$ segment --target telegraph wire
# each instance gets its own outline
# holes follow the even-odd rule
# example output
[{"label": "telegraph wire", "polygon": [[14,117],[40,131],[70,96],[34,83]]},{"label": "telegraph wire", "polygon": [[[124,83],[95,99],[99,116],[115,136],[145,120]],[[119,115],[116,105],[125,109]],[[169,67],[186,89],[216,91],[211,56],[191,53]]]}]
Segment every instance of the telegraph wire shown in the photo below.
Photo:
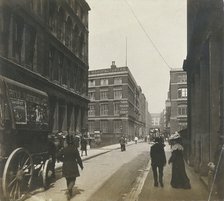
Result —
[{"label": "telegraph wire", "polygon": [[144,33],[146,34],[146,36],[153,46],[154,48],[162,59],[163,61],[169,69],[170,71],[171,69],[171,68],[167,61],[165,59],[160,51],[150,36],[145,29],[141,22],[136,15],[134,11],[130,5],[127,0],[124,0],[128,6],[131,11],[131,12],[139,25]]}]

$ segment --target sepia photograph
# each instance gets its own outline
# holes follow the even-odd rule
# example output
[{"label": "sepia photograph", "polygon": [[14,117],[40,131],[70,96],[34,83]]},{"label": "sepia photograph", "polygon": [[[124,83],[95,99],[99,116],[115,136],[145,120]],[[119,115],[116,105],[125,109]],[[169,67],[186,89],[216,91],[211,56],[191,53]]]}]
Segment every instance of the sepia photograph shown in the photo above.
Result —
[{"label": "sepia photograph", "polygon": [[224,201],[224,0],[0,0],[0,201],[184,201]]}]

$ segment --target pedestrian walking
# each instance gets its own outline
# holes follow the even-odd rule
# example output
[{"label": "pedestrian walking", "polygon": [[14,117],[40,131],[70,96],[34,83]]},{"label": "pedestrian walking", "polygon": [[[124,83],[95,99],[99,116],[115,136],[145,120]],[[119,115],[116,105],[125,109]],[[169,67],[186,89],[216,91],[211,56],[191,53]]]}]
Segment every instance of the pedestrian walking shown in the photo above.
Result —
[{"label": "pedestrian walking", "polygon": [[182,145],[182,141],[180,136],[179,133],[175,132],[176,133],[172,135],[169,140],[171,145],[171,156],[168,162],[169,164],[172,163],[172,171],[171,186],[174,188],[178,188],[189,189],[191,188],[190,181],[186,173],[185,166],[185,164],[183,156],[183,151],[184,149]]},{"label": "pedestrian walking", "polygon": [[124,136],[122,136],[119,141],[121,147],[121,151],[126,151],[126,144],[125,146],[126,142]]},{"label": "pedestrian walking", "polygon": [[151,147],[150,152],[151,160],[151,164],[153,173],[154,181],[154,186],[157,187],[158,187],[158,172],[159,174],[159,183],[162,188],[164,186],[163,181],[163,169],[166,164],[166,158],[164,148],[165,145],[163,143],[162,138],[158,137],[155,138],[155,142]]},{"label": "pedestrian walking", "polygon": [[51,174],[52,178],[55,178],[55,169],[56,157],[57,149],[55,144],[54,137],[53,135],[49,135],[48,138],[48,152],[50,159],[51,157],[52,162],[51,166],[52,176]]},{"label": "pedestrian walking", "polygon": [[86,157],[87,155],[87,140],[83,137],[81,137],[81,156],[83,156],[83,152],[85,152]]},{"label": "pedestrian walking", "polygon": [[74,139],[72,135],[67,135],[66,138],[67,145],[65,148],[64,147],[60,153],[60,157],[63,163],[62,167],[62,171],[63,175],[66,179],[67,187],[67,199],[70,200],[72,196],[72,190],[75,184],[76,178],[80,176],[78,165],[79,165],[82,170],[83,168],[83,166],[81,158],[78,150],[76,146],[75,147]]},{"label": "pedestrian walking", "polygon": [[136,145],[138,141],[138,137],[136,135],[134,139],[135,143]]}]

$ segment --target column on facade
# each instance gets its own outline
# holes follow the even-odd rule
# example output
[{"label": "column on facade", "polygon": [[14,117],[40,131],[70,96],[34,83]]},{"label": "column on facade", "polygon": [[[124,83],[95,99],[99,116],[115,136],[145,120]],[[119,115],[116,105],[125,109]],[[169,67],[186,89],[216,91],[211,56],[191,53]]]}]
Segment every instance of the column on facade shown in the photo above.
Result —
[{"label": "column on facade", "polygon": [[193,70],[194,72],[193,74],[194,84],[192,88],[192,135],[191,133],[192,137],[193,147],[192,158],[194,165],[195,171],[198,172],[199,170],[200,159],[201,147],[200,143],[201,141],[199,134],[200,127],[199,126],[199,121],[198,121],[200,117],[199,113],[200,101],[200,81],[199,83],[200,77],[200,72],[198,68],[199,68],[198,66],[194,66],[195,69]]},{"label": "column on facade", "polygon": [[76,127],[75,125],[76,129],[76,134],[81,133],[81,110],[80,106],[76,105],[75,115],[76,113],[75,117],[76,119],[75,123],[76,121]]},{"label": "column on facade", "polygon": [[222,96],[219,96],[220,92],[220,81],[221,75],[220,77],[220,72],[222,69],[222,53],[220,50],[220,45],[221,45],[220,41],[222,41],[222,31],[220,31],[213,36],[211,37],[210,50],[210,60],[211,58],[210,64],[211,62],[210,69],[210,92],[211,90],[210,97],[210,152],[209,157],[210,155],[210,161],[214,162],[215,153],[217,150],[217,146],[220,133],[220,117],[219,113],[220,109],[219,104],[220,106],[220,97]]},{"label": "column on facade", "polygon": [[209,40],[207,40],[204,44],[202,51],[200,67],[200,96],[199,98],[201,103],[200,104],[200,110],[199,115],[200,115],[199,119],[200,123],[199,125],[200,127],[199,134],[201,137],[201,143],[200,141],[201,147],[201,154],[200,159],[201,157],[200,166],[200,174],[203,175],[207,175],[208,167],[207,165],[209,161],[209,150],[210,144],[209,140],[210,130],[210,104],[209,102],[210,90],[209,61],[210,63],[209,54]]},{"label": "column on facade", "polygon": [[61,131],[65,134],[67,134],[67,105],[64,101],[60,100],[62,101],[59,101],[59,108],[58,112],[59,110],[58,117],[59,131]]},{"label": "column on facade", "polygon": [[68,106],[68,110],[67,125],[67,129],[69,133],[70,134],[74,135],[75,133],[75,108],[73,104],[69,104]]},{"label": "column on facade", "polygon": [[58,112],[59,105],[58,101],[56,101],[55,106],[55,110],[53,114],[53,133],[57,133],[59,131],[58,120],[58,116],[59,110]]}]

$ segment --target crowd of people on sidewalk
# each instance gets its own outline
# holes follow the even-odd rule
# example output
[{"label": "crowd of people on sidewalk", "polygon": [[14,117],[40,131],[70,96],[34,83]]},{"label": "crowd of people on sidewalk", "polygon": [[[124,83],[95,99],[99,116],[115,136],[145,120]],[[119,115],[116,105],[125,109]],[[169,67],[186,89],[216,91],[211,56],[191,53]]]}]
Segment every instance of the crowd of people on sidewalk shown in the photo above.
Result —
[{"label": "crowd of people on sidewalk", "polygon": [[[83,136],[78,138],[68,134],[63,141],[62,139],[57,146],[53,144],[52,138],[49,138],[49,154],[52,159],[52,176],[55,177],[55,164],[56,160],[62,161],[62,175],[65,177],[67,186],[67,199],[70,200],[73,195],[72,190],[75,184],[76,178],[80,176],[78,165],[82,169],[84,168],[81,157],[84,153],[87,157],[87,139]],[[169,143],[171,147],[171,156],[168,161],[168,164],[172,164],[172,175],[170,185],[175,188],[191,189],[190,181],[186,173],[184,160],[183,153],[183,149],[182,141],[180,135],[176,132],[175,134],[171,135],[169,139]],[[165,147],[164,141],[163,137],[155,137],[154,142],[150,149],[151,163],[154,181],[154,186],[157,187],[159,186],[164,187],[163,177],[163,173],[164,167],[167,163],[164,147]],[[122,135],[119,141],[122,152],[126,150],[127,139]],[[138,138],[137,137],[133,138],[136,145],[138,142]],[[81,146],[79,151],[79,145]]]}]

